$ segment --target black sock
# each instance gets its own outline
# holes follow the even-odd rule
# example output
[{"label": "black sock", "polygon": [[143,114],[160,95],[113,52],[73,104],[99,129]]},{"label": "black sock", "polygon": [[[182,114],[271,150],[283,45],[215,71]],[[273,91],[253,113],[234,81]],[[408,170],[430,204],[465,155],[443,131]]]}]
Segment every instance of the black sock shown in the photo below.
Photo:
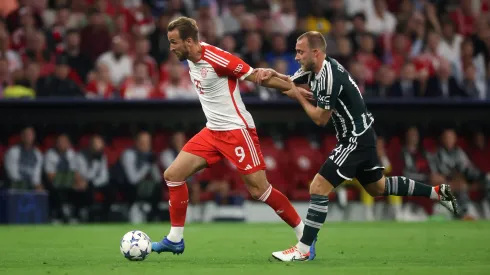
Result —
[{"label": "black sock", "polygon": [[311,195],[310,203],[307,214],[303,235],[300,241],[304,244],[311,246],[318,233],[320,229],[323,225],[326,219],[328,210],[328,196],[315,195]]},{"label": "black sock", "polygon": [[420,196],[429,198],[431,197],[432,187],[428,185],[407,178],[402,176],[396,176],[394,177],[386,177],[385,188],[383,196],[395,195],[396,196]]}]

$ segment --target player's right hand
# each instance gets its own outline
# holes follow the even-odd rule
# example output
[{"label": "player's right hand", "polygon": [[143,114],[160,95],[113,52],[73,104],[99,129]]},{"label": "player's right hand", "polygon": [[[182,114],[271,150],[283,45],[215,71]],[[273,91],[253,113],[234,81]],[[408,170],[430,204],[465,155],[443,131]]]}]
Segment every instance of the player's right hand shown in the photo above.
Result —
[{"label": "player's right hand", "polygon": [[255,82],[259,85],[261,85],[262,81],[268,80],[269,79],[277,74],[273,69],[261,68],[257,68],[253,70],[253,73],[256,74]]}]

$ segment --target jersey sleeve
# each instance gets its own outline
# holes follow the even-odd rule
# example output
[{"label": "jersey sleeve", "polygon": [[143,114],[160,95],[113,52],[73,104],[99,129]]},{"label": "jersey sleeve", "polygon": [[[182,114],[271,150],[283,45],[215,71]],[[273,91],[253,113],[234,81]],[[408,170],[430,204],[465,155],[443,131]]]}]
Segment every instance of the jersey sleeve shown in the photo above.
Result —
[{"label": "jersey sleeve", "polygon": [[238,57],[220,49],[216,48],[217,49],[212,51],[208,50],[203,54],[205,59],[212,64],[218,76],[223,76],[234,77],[238,79],[243,80],[252,73],[253,69],[248,64]]},{"label": "jersey sleeve", "polygon": [[301,69],[301,68],[297,71],[296,71],[294,75],[290,77],[292,81],[296,84],[308,84],[311,74],[311,72],[306,72]]},{"label": "jersey sleeve", "polygon": [[338,83],[340,82],[335,82],[331,74],[327,74],[327,78],[325,78],[324,83],[320,83],[316,85],[322,85],[317,97],[317,106],[323,109],[330,110],[335,108],[337,100],[338,95],[342,92],[343,86]]}]

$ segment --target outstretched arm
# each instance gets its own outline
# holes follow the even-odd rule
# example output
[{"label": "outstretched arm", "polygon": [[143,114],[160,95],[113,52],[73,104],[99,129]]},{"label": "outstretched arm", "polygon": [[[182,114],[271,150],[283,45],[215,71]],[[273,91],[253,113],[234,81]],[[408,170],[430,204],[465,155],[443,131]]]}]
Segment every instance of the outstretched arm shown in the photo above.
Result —
[{"label": "outstretched arm", "polygon": [[[283,92],[293,89],[292,85],[293,83],[288,75],[281,74],[272,69],[257,68],[253,70],[251,74],[244,79],[258,84],[265,87],[278,89]],[[313,100],[313,96],[311,92],[304,89],[299,92],[308,100]]]}]

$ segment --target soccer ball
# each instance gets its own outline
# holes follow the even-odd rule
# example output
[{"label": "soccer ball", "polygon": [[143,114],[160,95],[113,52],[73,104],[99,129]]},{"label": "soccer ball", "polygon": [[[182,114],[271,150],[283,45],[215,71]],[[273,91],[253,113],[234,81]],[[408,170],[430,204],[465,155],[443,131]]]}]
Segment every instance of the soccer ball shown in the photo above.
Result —
[{"label": "soccer ball", "polygon": [[120,242],[120,250],[123,256],[127,259],[131,261],[141,261],[146,259],[152,250],[151,241],[147,234],[143,232],[138,230],[134,230],[127,233],[123,236]]}]

